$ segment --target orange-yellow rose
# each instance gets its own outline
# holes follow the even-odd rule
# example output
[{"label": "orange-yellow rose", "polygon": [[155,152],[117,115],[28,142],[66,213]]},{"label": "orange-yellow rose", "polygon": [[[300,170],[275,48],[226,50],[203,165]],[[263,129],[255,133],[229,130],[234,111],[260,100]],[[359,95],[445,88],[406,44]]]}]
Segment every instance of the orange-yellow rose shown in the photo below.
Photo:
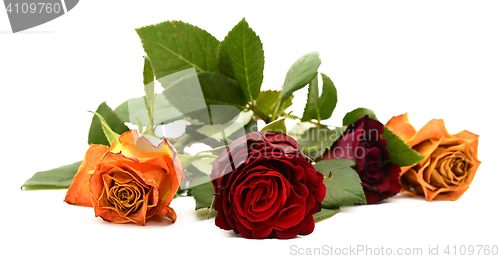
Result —
[{"label": "orange-yellow rose", "polygon": [[179,159],[177,158],[175,149],[169,146],[168,142],[164,141],[155,146],[146,137],[140,136],[134,129],[121,135],[117,143],[113,142],[110,147],[102,145],[91,145],[85,155],[84,159],[67,192],[65,200],[68,204],[83,206],[94,206],[95,216],[113,223],[120,223],[133,222],[138,224],[145,225],[146,219],[156,215],[165,216],[175,222],[176,218],[175,211],[169,205],[176,193],[184,177]]},{"label": "orange-yellow rose", "polygon": [[407,113],[393,118],[385,125],[402,139],[411,147],[425,158],[415,165],[401,168],[400,180],[402,185],[402,192],[408,193],[412,195],[423,194],[427,201],[438,200],[457,200],[469,187],[481,162],[477,159],[478,147],[478,136],[466,130],[452,136],[446,129],[443,120],[431,120],[417,132],[408,120]]}]

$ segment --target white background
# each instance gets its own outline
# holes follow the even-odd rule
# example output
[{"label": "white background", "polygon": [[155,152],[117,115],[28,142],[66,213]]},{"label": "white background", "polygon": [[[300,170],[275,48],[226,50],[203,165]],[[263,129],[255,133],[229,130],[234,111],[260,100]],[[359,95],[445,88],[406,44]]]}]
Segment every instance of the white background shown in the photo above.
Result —
[{"label": "white background", "polygon": [[[3,257],[103,258],[110,256],[166,258],[183,255],[193,255],[199,258],[242,257],[279,258],[290,255],[299,248],[320,248],[324,245],[336,248],[346,248],[366,245],[371,248],[391,248],[394,254],[397,248],[422,248],[424,255],[437,245],[441,256],[447,245],[472,245],[499,245],[498,193],[500,181],[498,166],[498,88],[500,84],[500,1],[282,1],[248,1],[244,3],[209,1],[109,1],[83,1],[61,18],[23,32],[12,34],[6,13],[0,10],[0,51],[1,159],[0,168],[1,196],[0,253]],[[317,50],[322,61],[319,71],[329,75],[338,89],[339,102],[329,125],[340,125],[344,113],[361,106],[373,109],[384,124],[390,117],[407,112],[417,130],[432,118],[443,118],[451,134],[466,129],[480,135],[479,158],[482,162],[472,185],[459,201],[451,202],[427,202],[423,199],[399,195],[379,205],[344,207],[338,215],[319,223],[311,235],[290,240],[247,240],[217,228],[213,218],[208,220],[194,210],[194,201],[190,198],[176,198],[171,205],[177,212],[178,220],[174,225],[164,221],[149,221],[146,226],[110,224],[94,217],[93,209],[67,205],[63,202],[65,190],[37,191],[21,191],[19,187],[36,172],[81,160],[87,148],[87,134],[92,115],[86,110],[94,110],[104,100],[113,108],[126,99],[142,95],[143,48],[134,29],[168,20],[181,20],[202,27],[220,40],[244,17],[261,38],[265,53],[264,89],[279,89],[290,65],[303,54]],[[291,110],[297,115],[302,114],[307,90],[298,91]]]}]

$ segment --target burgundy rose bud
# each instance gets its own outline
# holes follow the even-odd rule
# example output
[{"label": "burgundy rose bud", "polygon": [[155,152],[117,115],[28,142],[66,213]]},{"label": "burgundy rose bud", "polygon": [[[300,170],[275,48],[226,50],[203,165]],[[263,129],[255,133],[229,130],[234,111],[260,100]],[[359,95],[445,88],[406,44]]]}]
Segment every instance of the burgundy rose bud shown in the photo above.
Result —
[{"label": "burgundy rose bud", "polygon": [[400,167],[394,163],[388,162],[390,155],[386,148],[386,140],[381,137],[384,131],[384,126],[379,121],[371,119],[367,116],[364,116],[348,127],[341,137],[334,143],[330,149],[326,151],[322,158],[324,160],[328,159],[341,158],[348,159],[356,162],[354,168],[357,172],[361,180],[367,202],[371,204],[379,202],[400,192],[401,188],[399,179]]},{"label": "burgundy rose bud", "polygon": [[294,139],[285,134],[270,132],[252,132],[235,140],[214,162],[212,172],[210,176],[215,190],[214,209],[218,212],[214,223],[220,228],[226,230],[232,230],[246,238],[280,238],[285,239],[292,238],[298,235],[307,235],[313,232],[315,225],[313,215],[321,210],[321,204],[326,194],[326,188],[323,182],[324,176],[315,170],[310,159],[301,152],[297,143]]}]

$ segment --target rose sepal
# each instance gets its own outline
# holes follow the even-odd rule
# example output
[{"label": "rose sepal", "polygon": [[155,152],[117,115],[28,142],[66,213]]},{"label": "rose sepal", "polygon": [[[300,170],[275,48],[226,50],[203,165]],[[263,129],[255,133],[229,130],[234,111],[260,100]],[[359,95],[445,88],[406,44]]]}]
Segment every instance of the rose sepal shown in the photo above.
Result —
[{"label": "rose sepal", "polygon": [[120,135],[113,131],[106,121],[99,113],[91,111],[89,111],[98,117],[101,123],[103,131],[111,146],[114,140],[114,143],[118,143],[118,138],[119,140]]}]

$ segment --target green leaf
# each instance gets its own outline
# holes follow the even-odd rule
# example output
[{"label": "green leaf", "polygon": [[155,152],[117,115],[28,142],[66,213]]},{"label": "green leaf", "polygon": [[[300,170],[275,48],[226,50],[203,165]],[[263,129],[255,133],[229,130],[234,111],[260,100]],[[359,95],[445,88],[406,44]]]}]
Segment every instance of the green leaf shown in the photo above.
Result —
[{"label": "green leaf", "polygon": [[148,135],[154,136],[154,132],[153,128],[154,122],[154,108],[155,104],[154,81],[154,75],[150,60],[148,56],[144,56],[143,82],[144,80],[144,90],[146,94],[145,100],[147,108],[148,120],[144,133]]},{"label": "green leaf", "polygon": [[[134,123],[134,121],[141,120],[141,122],[145,119],[147,119],[147,117],[144,117],[144,112],[146,116],[147,116],[147,110],[145,109],[144,98],[145,97],[139,97],[131,99],[130,99],[117,106],[114,111],[117,116],[124,122]],[[142,111],[137,113],[143,115],[141,116],[129,116],[129,105],[134,105],[134,107],[132,107],[131,111],[136,111],[140,110]]]},{"label": "green leaf", "polygon": [[337,91],[333,83],[329,77],[322,73],[321,74],[323,83],[322,92],[321,96],[319,96],[318,85],[318,80],[316,76],[309,84],[309,90],[307,102],[305,107],[303,116],[301,120],[304,121],[308,121],[314,119],[318,121],[325,120],[331,117],[332,113],[336,106],[337,102]]},{"label": "green leaf", "polygon": [[[240,132],[240,134],[244,134],[244,127],[252,120],[253,116],[253,111],[247,111],[245,112],[241,112],[236,119],[235,119],[223,124],[218,124],[204,125],[197,129],[196,131],[201,134],[219,141],[223,140],[224,136],[229,136],[237,132]],[[222,129],[225,132],[222,135]]]},{"label": "green leaf", "polygon": [[309,84],[307,101],[306,104],[301,121],[304,122],[309,121],[313,119],[315,119],[319,121],[321,120],[319,113],[319,109],[318,105],[319,99],[318,78],[317,76],[313,78]]},{"label": "green leaf", "polygon": [[351,169],[356,163],[347,159],[330,159],[321,161],[315,164],[314,167],[326,177],[331,174],[331,178],[323,180],[327,189],[325,198],[322,203],[322,207],[330,209],[336,209],[342,206],[346,206],[356,204],[365,204],[366,200],[360,178],[355,170]]},{"label": "green leaf", "polygon": [[102,102],[94,114],[89,131],[88,140],[88,144],[97,144],[110,145],[105,133],[104,134],[103,128],[99,115],[106,121],[109,127],[103,126],[107,128],[108,134],[113,135],[112,131],[113,132],[119,135],[125,132],[130,130],[105,102]]},{"label": "green leaf", "polygon": [[136,31],[141,39],[145,51],[151,60],[155,75],[159,78],[188,68],[195,67],[197,71],[206,72],[204,71],[217,72],[217,52],[219,41],[214,37],[204,30],[190,24],[179,21],[168,21],[136,29]]},{"label": "green leaf", "polygon": [[354,123],[360,118],[366,115],[375,120],[378,120],[373,111],[369,109],[365,108],[358,108],[354,110],[350,112],[349,112],[344,116],[343,121],[343,126],[348,126]]},{"label": "green leaf", "polygon": [[138,128],[138,132],[141,134],[142,134],[144,126],[143,125],[141,120],[137,118],[136,119],[136,124]]},{"label": "green leaf", "polygon": [[90,111],[92,113],[96,116],[97,116],[102,126],[102,129],[105,135],[105,136],[109,143],[118,143],[118,140],[120,136],[120,134],[115,133],[110,127],[107,123],[106,121],[99,113]]},{"label": "green leaf", "polygon": [[181,164],[183,168],[185,168],[193,162],[200,159],[193,155],[177,154],[177,158],[178,157]]},{"label": "green leaf", "polygon": [[287,134],[296,140],[300,138],[302,134],[309,129],[318,125],[313,123],[307,122],[298,122],[295,126],[290,129]]},{"label": "green leaf", "polygon": [[217,65],[219,73],[220,73],[227,76],[228,77],[235,79],[234,74],[234,70],[232,66],[231,58],[226,48],[222,47],[222,43],[219,47],[217,55]]},{"label": "green leaf", "polygon": [[[186,125],[186,129],[184,134],[180,137],[178,142],[175,142],[174,146],[175,146],[177,150],[182,150],[181,148],[192,144],[197,142],[205,144],[211,147],[212,148],[216,148],[221,146],[224,145],[224,141],[218,141],[214,139],[208,137],[196,131],[202,126],[196,125]],[[181,142],[181,144],[178,143]]]},{"label": "green leaf", "polygon": [[[245,124],[244,130],[245,128],[245,133],[255,132],[258,131],[258,124],[256,120],[251,120],[246,126]],[[234,139],[236,139],[235,137]]]},{"label": "green leaf", "polygon": [[56,189],[65,189],[69,187],[72,181],[74,176],[77,172],[80,165],[83,162],[81,161],[71,164],[63,166],[53,169],[45,171],[38,172],[25,182],[21,187],[22,190],[33,190]]},{"label": "green leaf", "polygon": [[[144,60],[143,77],[143,82],[145,86],[154,81],[154,74],[150,59],[149,58],[148,56],[144,56]],[[154,87],[153,90],[154,92]]]},{"label": "green leaf", "polygon": [[[262,112],[264,114],[268,116],[272,116],[273,112],[272,108],[273,104],[277,102],[277,101],[280,97],[280,91],[271,90],[267,90],[261,92],[255,103],[255,108]],[[277,111],[277,115],[281,115],[284,111],[284,110],[292,105],[293,95],[287,99],[281,107],[279,111]]]},{"label": "green leaf", "polygon": [[322,94],[319,100],[319,104],[320,118],[323,120],[330,118],[336,106],[337,102],[337,91],[335,86],[333,82],[329,77],[322,73],[321,73],[323,84]]},{"label": "green leaf", "polygon": [[320,212],[315,213],[313,216],[315,223],[319,222],[323,220],[331,217],[338,213],[340,209],[339,208],[333,209],[322,208]]},{"label": "green leaf", "polygon": [[[123,122],[127,122],[131,123],[136,124],[138,119],[142,121],[148,121],[148,113],[146,105],[144,101],[144,97],[137,97],[124,102],[117,107],[114,111]],[[164,95],[156,95],[155,98],[154,111],[155,109],[154,120],[154,124],[157,125],[170,123],[183,117],[184,115],[180,112],[168,101]]]},{"label": "green leaf", "polygon": [[[202,72],[185,77],[165,90],[164,94],[169,101],[182,113],[187,116],[208,124],[217,123],[225,123],[232,119],[242,110],[246,108],[246,100],[240,87],[236,81],[221,74],[208,72]],[[200,94],[200,90],[197,85],[193,85],[193,76],[198,76],[199,84],[202,94]],[[194,105],[205,109],[193,109]],[[229,106],[233,106],[237,108],[233,109]]]},{"label": "green leaf", "polygon": [[282,96],[283,101],[292,95],[293,92],[303,87],[307,84],[316,76],[318,67],[320,66],[321,62],[319,57],[319,53],[315,51],[307,54],[298,59],[290,68],[287,73],[285,79],[282,92]]},{"label": "green leaf", "polygon": [[389,162],[395,163],[401,167],[410,166],[415,164],[425,158],[419,154],[414,150],[404,143],[404,141],[402,140],[390,130],[386,127],[384,127],[384,131],[381,137],[387,140],[386,150],[391,154],[390,157]]},{"label": "green leaf", "polygon": [[299,146],[304,153],[313,159],[321,158],[326,149],[331,147],[334,142],[335,141],[342,136],[342,134],[345,130],[345,128],[341,128],[329,129],[326,127],[317,128],[319,127],[311,127],[303,132],[300,136],[295,138],[299,145]]},{"label": "green leaf", "polygon": [[278,102],[273,105],[273,118],[276,118],[277,112],[283,104],[295,91],[300,89],[306,85],[316,76],[318,67],[320,66],[321,62],[319,57],[319,53],[315,51],[307,54],[298,59],[289,69],[286,75],[285,80],[281,94]]},{"label": "green leaf", "polygon": [[[264,56],[263,47],[259,37],[249,26],[244,17],[228,34],[221,43],[219,51],[219,57],[222,58],[227,54],[229,56],[234,78],[240,85],[247,101],[252,102],[258,98],[263,79],[264,61]],[[230,75],[230,70],[226,69],[222,71],[227,71]],[[224,64],[222,60],[218,64]]]},{"label": "green leaf", "polygon": [[207,175],[210,175],[212,170],[212,165],[215,159],[216,158],[206,158],[208,159],[203,159],[197,160],[191,163],[191,164],[201,172]]},{"label": "green leaf", "polygon": [[215,193],[214,190],[212,183],[209,176],[204,176],[194,181],[189,185],[194,187],[191,187],[190,188],[191,195],[194,197],[196,204],[195,210],[197,210],[205,208],[209,208],[211,207],[213,198]]},{"label": "green leaf", "polygon": [[264,127],[261,131],[267,131],[279,133],[285,134],[287,133],[286,128],[284,121],[285,121],[286,117],[283,118],[272,122]]}]

